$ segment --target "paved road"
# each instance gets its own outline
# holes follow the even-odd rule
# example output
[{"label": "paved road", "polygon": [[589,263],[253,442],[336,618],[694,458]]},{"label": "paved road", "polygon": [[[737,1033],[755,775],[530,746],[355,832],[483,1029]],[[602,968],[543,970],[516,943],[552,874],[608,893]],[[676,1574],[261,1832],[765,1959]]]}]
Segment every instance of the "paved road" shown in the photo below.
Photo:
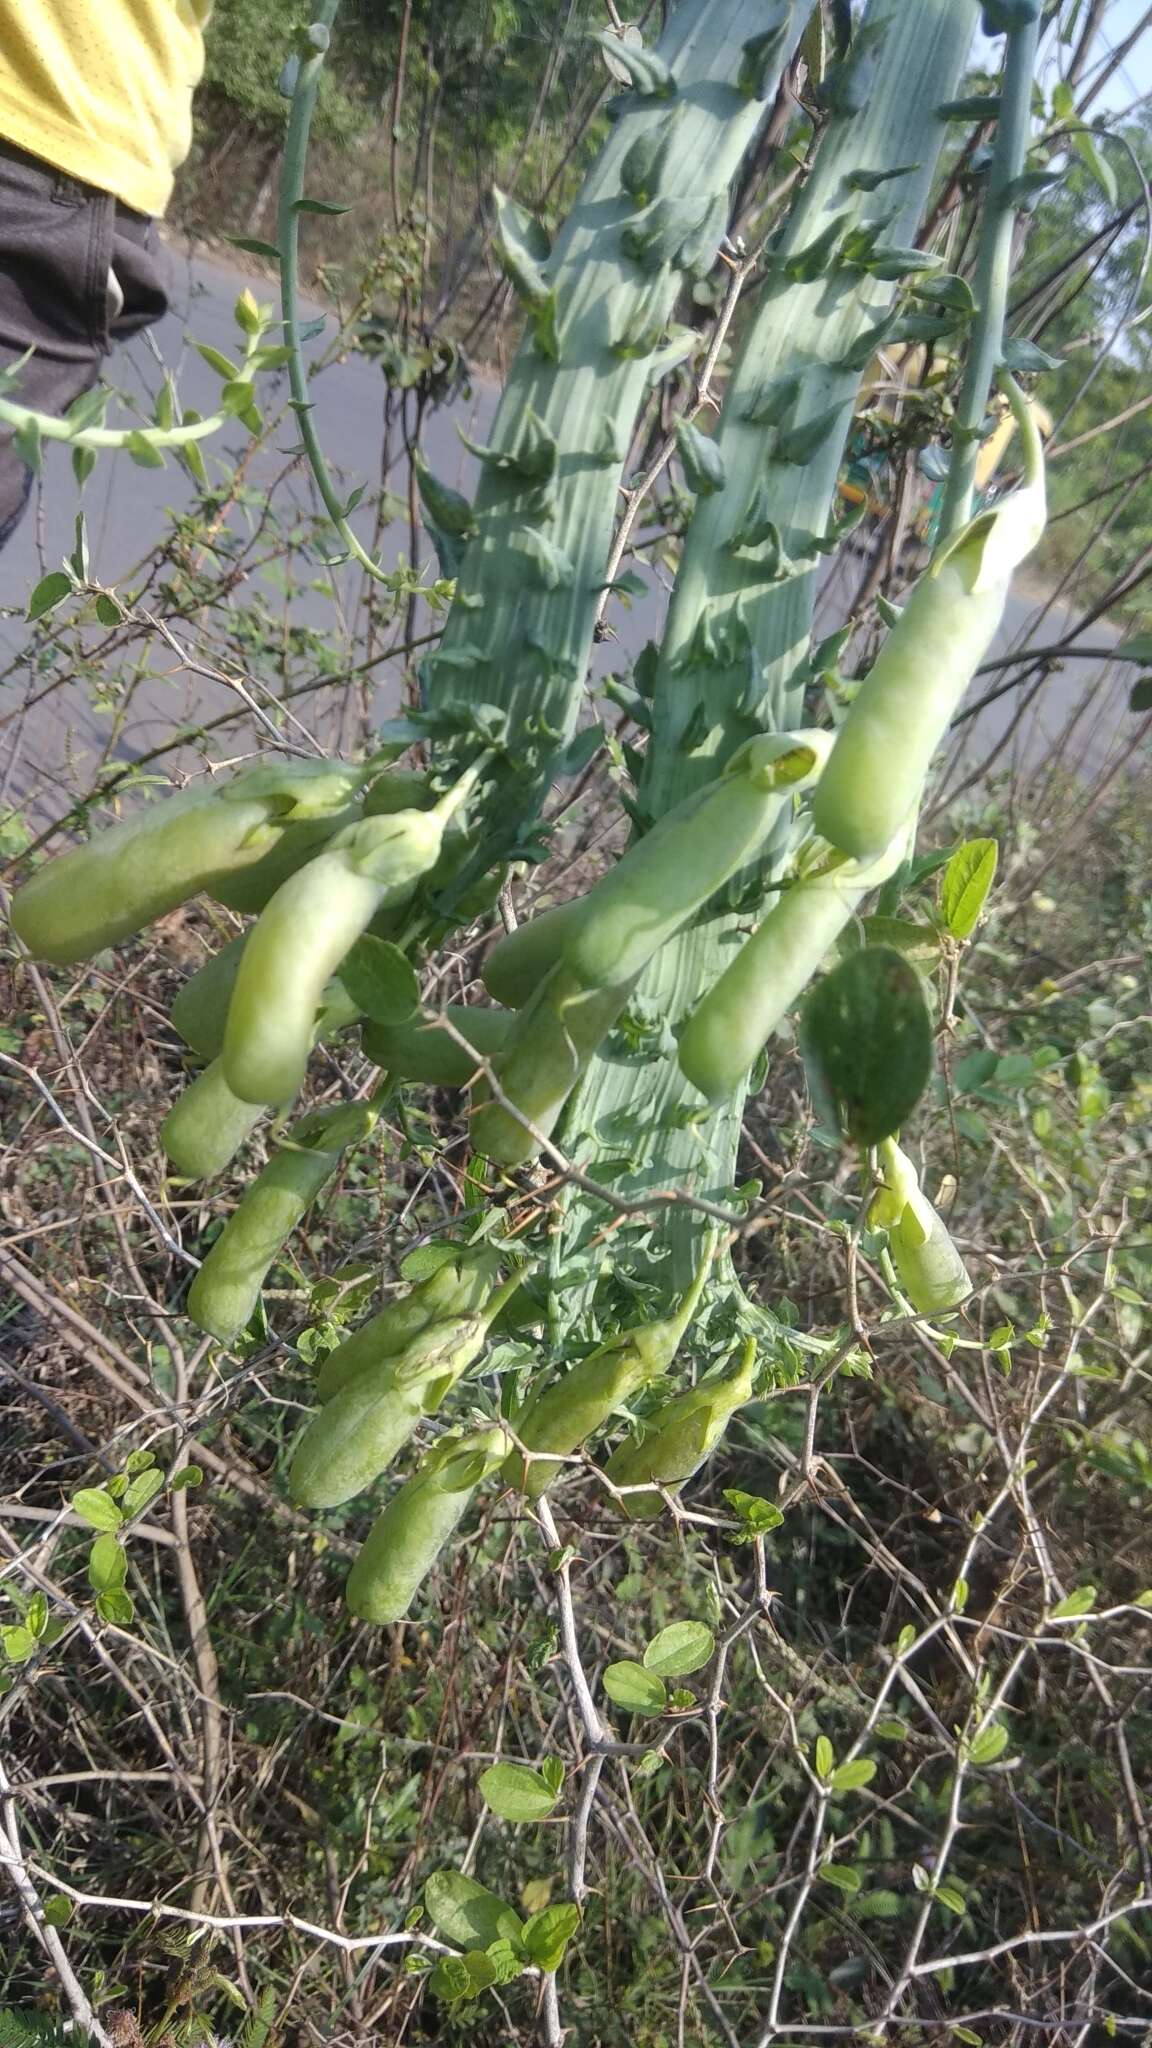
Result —
[{"label": "paved road", "polygon": [[[0,728],[0,760],[7,759],[6,789],[10,797],[39,789],[41,801],[54,805],[59,789],[75,784],[77,766],[105,744],[114,724],[117,677],[96,677],[47,696],[27,717]],[[37,518],[30,514],[0,558],[0,607],[12,607],[16,616],[0,617],[0,666],[16,662],[0,689],[0,718],[41,685],[27,658],[28,636],[20,615],[30,589],[71,547],[79,499],[67,452],[55,446],[49,450]],[[187,505],[191,486],[176,463],[160,471],[140,468],[121,455],[101,458],[83,494],[94,575],[113,585],[149,552],[170,511]],[[232,306],[244,280],[216,262],[173,258],[178,278],[173,311],[154,334],[162,359],[175,371],[183,403],[210,410],[219,383],[190,346],[189,336],[228,352],[236,345]],[[377,482],[381,457],[383,382],[371,361],[355,355],[326,371],[314,384],[315,420],[331,465],[350,481]],[[1061,730],[1076,704],[1089,697],[1092,707],[1077,735],[1077,757],[1094,765],[1124,710],[1122,679],[1102,677],[1098,662],[1073,661],[1051,682],[1022,742],[1031,759]],[[117,758],[133,758],[181,725],[203,717],[228,702],[223,687],[178,673],[174,659],[161,649],[152,654],[152,672],[133,697],[132,718],[112,748]],[[355,660],[354,575],[347,568],[336,575],[337,599],[305,583],[288,597],[270,581],[240,590],[236,600],[242,626],[261,597]],[[469,486],[471,462],[456,431],[458,425],[483,439],[494,402],[494,388],[481,381],[468,401],[432,417],[426,438],[430,463],[440,476]],[[158,375],[155,351],[142,340],[111,361],[110,373],[124,391],[154,390]],[[656,592],[619,619],[622,643],[636,649],[659,627],[661,600]],[[1025,641],[1042,616],[1043,605],[1026,596],[1012,600],[1000,645],[1006,650]],[[260,457],[246,519],[258,516],[260,495],[295,437],[287,424],[276,452]],[[969,729],[970,743],[981,749],[995,743],[1013,715],[1010,697]],[[1059,608],[1038,626],[1042,642],[1057,640],[1065,626]],[[389,532],[393,561],[404,543],[399,522]],[[375,707],[382,717],[393,709],[384,688]],[[1090,640],[1097,645],[1113,636],[1094,628]],[[301,478],[288,487],[300,497],[309,487]],[[390,487],[403,491],[406,479],[394,473]],[[272,296],[267,286],[256,285],[257,297]]]}]

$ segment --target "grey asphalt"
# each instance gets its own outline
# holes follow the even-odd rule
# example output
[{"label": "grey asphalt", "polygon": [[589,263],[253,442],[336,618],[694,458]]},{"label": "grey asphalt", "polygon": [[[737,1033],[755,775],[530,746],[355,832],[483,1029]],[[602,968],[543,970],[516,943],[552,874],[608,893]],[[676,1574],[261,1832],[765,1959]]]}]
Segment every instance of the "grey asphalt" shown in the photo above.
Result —
[{"label": "grey asphalt", "polygon": [[[67,450],[52,446],[34,506],[0,558],[0,718],[1,785],[8,802],[31,796],[37,807],[52,805],[104,749],[124,761],[229,703],[225,686],[183,672],[173,650],[153,646],[148,674],[134,685],[130,716],[117,725],[120,677],[95,675],[51,693],[22,613],[31,589],[72,548],[76,513],[83,502],[93,574],[114,587],[147,555],[172,512],[187,508],[192,486],[173,461],[162,471],[139,467],[123,454],[101,457],[80,499]],[[174,372],[183,404],[211,411],[220,383],[190,345],[193,339],[234,355],[237,335],[232,308],[245,279],[218,261],[175,255],[173,309],[153,334],[110,360],[107,374],[117,388],[141,400],[157,386],[160,359]],[[1019,730],[1011,731],[1017,698],[1009,694],[969,726],[963,738],[972,760],[1001,745],[997,766],[1039,758],[1082,707],[1072,750],[1082,770],[1097,767],[1126,722],[1126,672],[1074,657],[1052,678]],[[380,482],[384,383],[374,362],[354,353],[327,368],[313,385],[315,423],[331,466],[349,485]],[[300,572],[290,595],[269,576],[239,589],[232,601],[240,631],[259,617],[256,599],[325,637],[325,654],[350,663],[357,659],[359,572],[347,566],[334,573],[335,596],[313,586],[324,571]],[[470,397],[430,416],[424,435],[428,459],[439,477],[469,487],[471,462],[456,429],[483,438],[494,407],[496,388],[480,378]],[[1007,652],[1034,639],[1048,645],[1067,632],[1067,613],[1027,593],[1011,600],[998,648]],[[247,503],[232,519],[240,525],[258,519],[271,477],[282,470],[296,434],[289,414],[274,446],[251,470]],[[616,619],[623,650],[634,650],[659,631],[663,596],[655,589]],[[824,606],[826,630],[840,622],[836,606],[850,586],[843,575],[828,585]],[[301,474],[280,489],[276,502],[310,502],[310,481]],[[393,564],[405,546],[406,529],[397,521],[385,534],[385,559]],[[372,710],[382,718],[395,710],[395,681],[376,691]],[[247,439],[239,428],[226,431],[222,447],[236,455]],[[1111,643],[1115,634],[1096,626],[1087,637],[1093,647]],[[283,379],[263,379],[266,413]],[[275,294],[264,280],[247,280],[265,302]],[[388,487],[403,494],[407,478],[396,468]],[[366,544],[371,540],[366,515],[352,518]],[[321,351],[334,329],[332,320],[310,347]],[[250,671],[259,678],[263,654],[255,648]],[[981,694],[998,678],[984,677],[974,687]],[[183,645],[195,646],[195,634],[180,634]],[[210,473],[218,456],[206,445]]]}]

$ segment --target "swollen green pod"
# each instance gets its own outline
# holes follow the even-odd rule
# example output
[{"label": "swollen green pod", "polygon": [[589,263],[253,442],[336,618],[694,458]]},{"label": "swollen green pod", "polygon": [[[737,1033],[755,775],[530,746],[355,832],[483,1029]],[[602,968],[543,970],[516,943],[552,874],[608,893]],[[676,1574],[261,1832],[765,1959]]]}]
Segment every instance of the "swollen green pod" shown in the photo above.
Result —
[{"label": "swollen green pod", "polygon": [[801,994],[869,890],[879,885],[900,863],[906,846],[903,836],[892,850],[866,867],[851,863],[800,879],[784,891],[686,1022],[678,1041],[678,1060],[684,1075],[712,1101],[724,1101],[741,1082],[778,1025]]},{"label": "swollen green pod", "polygon": [[[740,1361],[731,1373],[669,1398],[650,1421],[641,1442],[625,1442],[612,1454],[605,1469],[607,1479],[620,1489],[654,1481],[674,1492],[699,1468],[723,1435],[733,1414],[752,1397],[756,1375],[756,1345],[750,1338],[744,1345]],[[664,1503],[658,1491],[626,1495],[619,1505],[630,1519],[650,1519],[659,1514]]]},{"label": "swollen green pod", "polygon": [[[621,1333],[529,1398],[513,1425],[519,1442],[529,1451],[549,1451],[568,1456],[595,1434],[634,1392],[669,1369],[700,1301],[715,1248],[716,1239],[711,1240],[694,1281],[674,1316]],[[564,1468],[546,1457],[526,1460],[521,1449],[513,1447],[503,1467],[505,1479],[532,1500],[542,1495]]]},{"label": "swollen green pod", "polygon": [[275,1103],[290,1099],[303,1079],[312,1042],[312,1033],[324,986],[379,909],[433,865],[440,848],[444,819],[436,812],[406,811],[392,816],[365,820],[336,836],[319,856],[281,886],[248,936],[230,1005],[223,1054],[229,1084],[242,1099]]},{"label": "swollen green pod", "polygon": [[159,1128],[161,1145],[176,1173],[187,1178],[209,1178],[223,1173],[265,1113],[264,1106],[239,1101],[228,1088],[221,1059],[217,1059],[185,1087]]},{"label": "swollen green pod", "polygon": [[972,1283],[963,1260],[938,1213],[923,1194],[913,1165],[894,1140],[888,1139],[879,1147],[879,1161],[884,1183],[869,1205],[868,1220],[873,1227],[887,1229],[891,1255],[902,1289],[912,1307],[920,1314],[941,1313],[959,1306],[972,1291]]},{"label": "swollen green pod", "polygon": [[205,961],[180,988],[173,1002],[170,1014],[172,1025],[193,1051],[207,1060],[216,1059],[222,1050],[228,1010],[243,950],[247,942],[247,933],[241,933]]},{"label": "swollen green pod", "polygon": [[737,752],[723,774],[666,815],[642,838],[635,842],[583,900],[584,912],[563,944],[563,961],[585,988],[614,987],[638,977],[652,957],[756,851],[771,831],[790,796],[816,778],[828,753],[830,737],[817,731],[764,736]]},{"label": "swollen green pod", "polygon": [[324,1359],[317,1380],[317,1397],[324,1403],[360,1373],[376,1370],[391,1362],[428,1328],[447,1319],[481,1310],[491,1289],[498,1266],[498,1254],[483,1246],[475,1250],[458,1252],[375,1315],[367,1319]]},{"label": "swollen green pod", "polygon": [[297,1448],[288,1477],[293,1501],[308,1508],[336,1507],[365,1489],[387,1468],[423,1416],[433,1413],[483,1350],[488,1324],[483,1314],[446,1318],[428,1326],[379,1371],[361,1372],[343,1384],[309,1424]]},{"label": "swollen green pod", "polygon": [[540,1145],[529,1124],[544,1138],[550,1135],[576,1082],[626,1006],[633,984],[587,990],[562,963],[552,969],[533,1000],[516,1014],[502,1047],[491,1063],[495,1084],[510,1107],[491,1099],[488,1081],[478,1082],[470,1125],[471,1142],[476,1150],[503,1167],[515,1167],[535,1156]]},{"label": "swollen green pod", "polygon": [[350,1571],[346,1585],[346,1602],[352,1614],[370,1623],[385,1624],[401,1620],[463,1517],[477,1485],[499,1464],[506,1441],[503,1430],[494,1428],[464,1436],[454,1433],[441,1439],[425,1456],[413,1477],[403,1483],[375,1522]]},{"label": "swollen green pod", "polygon": [[502,938],[490,952],[481,969],[482,979],[496,1001],[516,1010],[532,1000],[545,977],[560,960],[567,944],[585,915],[588,898],[579,897],[541,913]]},{"label": "swollen green pod", "polygon": [[373,1127],[374,1113],[356,1105],[313,1112],[300,1119],[246,1192],[205,1259],[188,1293],[187,1312],[197,1326],[226,1344],[246,1326],[256,1306],[263,1280],[286,1240],[336,1170],[346,1150]]},{"label": "swollen green pod", "polygon": [[45,864],[14,897],[11,925],[34,955],[57,964],[73,964],[122,939],[234,872],[261,861],[293,820],[327,816],[343,807],[363,772],[320,762],[266,763],[155,804],[128,821],[98,833],[88,845],[70,850]]},{"label": "swollen green pod", "polygon": [[443,1016],[474,1051],[470,1052],[436,1019],[393,1026],[366,1024],[361,1035],[364,1051],[376,1064],[398,1078],[435,1086],[464,1087],[476,1076],[479,1060],[494,1057],[504,1046],[512,1019],[505,1010],[461,1005],[447,1005]]},{"label": "swollen green pod", "polygon": [[834,845],[857,859],[875,858],[891,842],[916,807],[934,755],[1001,623],[1014,568],[1034,549],[1044,530],[1046,513],[1042,443],[1031,408],[1015,393],[1012,401],[1024,443],[1027,483],[999,505],[981,513],[941,550],[911,596],[852,703],[812,803],[815,828]]}]

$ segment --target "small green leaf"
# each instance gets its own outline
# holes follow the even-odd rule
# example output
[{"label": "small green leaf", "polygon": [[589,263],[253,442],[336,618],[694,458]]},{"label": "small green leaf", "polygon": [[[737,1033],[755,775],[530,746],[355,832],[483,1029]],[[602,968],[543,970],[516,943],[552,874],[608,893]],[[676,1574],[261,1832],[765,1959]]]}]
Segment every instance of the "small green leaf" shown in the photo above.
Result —
[{"label": "small green leaf", "polygon": [[88,1570],[89,1583],[98,1594],[122,1588],[127,1572],[127,1555],[118,1537],[109,1531],[97,1536],[89,1551]]},{"label": "small green leaf", "polygon": [[936,1902],[957,1916],[963,1916],[967,1909],[966,1901],[963,1895],[955,1885],[948,1883],[942,1883],[936,1887],[935,1896]]},{"label": "small green leaf", "polygon": [[114,596],[106,592],[100,592],[96,597],[94,603],[95,616],[100,624],[113,628],[122,622],[123,615],[121,608]]},{"label": "small green leaf", "polygon": [[992,1764],[1001,1756],[1009,1741],[1009,1730],[1003,1722],[989,1722],[974,1738],[969,1748],[968,1757],[971,1764],[977,1768]]},{"label": "small green leaf", "polygon": [[28,1603],[24,1616],[24,1625],[38,1641],[44,1637],[49,1625],[49,1609],[46,1595],[41,1591],[37,1591],[32,1596]]},{"label": "small green leaf", "polygon": [[897,1656],[903,1658],[916,1642],[917,1632],[913,1623],[907,1623],[901,1630],[897,1639],[896,1650]]},{"label": "small green leaf", "polygon": [[131,1482],[123,1497],[121,1505],[126,1519],[135,1516],[160,1492],[164,1484],[164,1475],[159,1469],[152,1467],[139,1473]]},{"label": "small green leaf", "polygon": [[730,1537],[736,1543],[748,1543],[782,1525],[784,1517],[780,1508],[764,1498],[746,1493],[738,1489],[723,1489],[723,1498],[740,1520],[741,1528]]},{"label": "small green leaf", "polygon": [[0,1628],[0,1647],[8,1661],[17,1664],[25,1662],[32,1657],[36,1648],[36,1639],[28,1628],[21,1623]]},{"label": "small green leaf", "polygon": [[1053,1620],[1083,1616],[1095,1607],[1097,1596],[1097,1588],[1093,1585],[1085,1585],[1076,1589],[1050,1610],[1049,1619]]},{"label": "small green leaf", "polygon": [[638,1713],[659,1713],[665,1709],[667,1702],[667,1690],[661,1677],[635,1661],[625,1660],[609,1665],[603,1675],[604,1690],[610,1699],[623,1708]]},{"label": "small green leaf", "polygon": [[564,1765],[558,1757],[548,1756],[541,1759],[538,1769],[545,1782],[554,1793],[558,1795],[564,1781],[565,1774]]},{"label": "small green leaf", "polygon": [[169,1482],[170,1491],[175,1492],[201,1485],[204,1479],[204,1469],[195,1464],[190,1464],[174,1473]]},{"label": "small green leaf", "polygon": [[854,1868],[833,1863],[824,1863],[819,1868],[818,1875],[826,1882],[831,1883],[846,1896],[854,1897],[861,1889],[861,1879],[859,1873]]},{"label": "small green leaf", "polygon": [[524,1927],[518,1914],[493,1892],[459,1872],[449,1870],[435,1873],[427,1880],[424,1889],[424,1905],[436,1929],[448,1941],[466,1949],[484,1949],[499,1938],[520,1941]]},{"label": "small green leaf", "polygon": [[45,1897],[42,1903],[42,1909],[45,1922],[50,1926],[59,1929],[67,1925],[72,1917],[74,1909],[72,1901],[62,1894],[52,1894]]},{"label": "small green leaf", "polygon": [[351,210],[349,204],[305,197],[301,197],[293,202],[293,211],[328,216],[339,216]]},{"label": "small green leaf", "polygon": [[101,1620],[111,1625],[126,1627],[130,1625],[134,1617],[134,1608],[131,1598],[121,1588],[111,1588],[98,1594],[95,1605],[97,1613]]},{"label": "small green leaf", "polygon": [[940,909],[947,929],[956,939],[967,939],[981,915],[995,876],[999,848],[995,839],[983,838],[965,842],[952,854],[943,873],[940,890]]},{"label": "small green leaf", "polygon": [[225,240],[238,249],[247,253],[258,255],[279,266],[280,252],[276,245],[259,238],[247,237],[226,236]]},{"label": "small green leaf", "polygon": [[551,1788],[540,1771],[522,1765],[500,1762],[487,1769],[478,1780],[481,1795],[490,1809],[499,1817],[513,1823],[535,1822],[546,1818],[556,1806],[558,1790]]},{"label": "small green leaf", "polygon": [[549,1906],[529,1918],[523,1929],[522,1945],[530,1960],[540,1969],[547,1973],[554,1972],[562,1961],[566,1947],[580,1924],[580,1909],[575,1903],[565,1902]]},{"label": "small green leaf", "polygon": [[855,1144],[870,1147],[895,1134],[906,1121],[927,1087],[932,1068],[933,1030],[919,974],[903,956],[890,947],[862,947],[834,968],[809,995],[802,1012],[801,1041],[811,1091],[834,1114],[846,1136]]},{"label": "small green leaf", "polygon": [[91,1527],[100,1531],[115,1531],[121,1526],[123,1519],[122,1513],[107,1491],[102,1489],[81,1489],[71,1497],[69,1505],[78,1516]]},{"label": "small green leaf", "polygon": [[412,964],[395,944],[369,933],[356,942],[341,964],[340,978],[351,999],[372,1021],[386,1026],[403,1024],[419,1009],[419,987]]},{"label": "small green leaf", "polygon": [[816,1774],[822,1781],[828,1781],[832,1775],[835,1763],[835,1755],[832,1743],[825,1735],[820,1735],[816,1741],[814,1753],[814,1766]]},{"label": "small green leaf", "polygon": [[26,620],[33,622],[45,616],[55,609],[72,593],[74,586],[72,580],[66,572],[61,570],[51,572],[40,579],[31,593],[26,612]]},{"label": "small green leaf", "polygon": [[845,1763],[837,1768],[832,1776],[832,1789],[837,1792],[847,1792],[860,1789],[870,1783],[876,1772],[877,1766],[874,1760],[861,1758]]},{"label": "small green leaf", "polygon": [[1131,688],[1129,699],[1129,710],[1136,713],[1141,713],[1152,710],[1152,674],[1140,677]]},{"label": "small green leaf", "polygon": [[715,1644],[712,1632],[703,1623],[687,1621],[673,1624],[658,1633],[648,1644],[643,1657],[643,1669],[664,1678],[688,1675],[706,1665],[714,1653]]}]

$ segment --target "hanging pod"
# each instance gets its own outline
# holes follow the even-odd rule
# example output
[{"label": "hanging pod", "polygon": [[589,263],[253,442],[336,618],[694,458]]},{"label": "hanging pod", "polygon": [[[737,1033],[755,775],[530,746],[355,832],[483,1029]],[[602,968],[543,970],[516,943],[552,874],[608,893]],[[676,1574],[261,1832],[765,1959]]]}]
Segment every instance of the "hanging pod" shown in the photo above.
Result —
[{"label": "hanging pod", "polygon": [[209,958],[182,984],[169,1011],[172,1025],[190,1048],[206,1060],[214,1060],[222,1050],[228,1009],[248,934],[240,933]]},{"label": "hanging pod", "polygon": [[264,1278],[291,1233],[336,1170],[346,1150],[373,1128],[374,1113],[356,1105],[313,1112],[300,1119],[250,1186],[209,1251],[188,1292],[187,1313],[196,1326],[227,1344],[246,1326],[256,1306]]},{"label": "hanging pod", "polygon": [[521,1165],[538,1154],[541,1138],[549,1137],[575,1084],[626,1006],[633,984],[587,990],[562,963],[551,969],[534,999],[516,1014],[501,1048],[491,1062],[494,1082],[508,1106],[491,1098],[488,1080],[477,1082],[469,1131],[474,1149],[506,1169]]},{"label": "hanging pod", "polygon": [[89,843],[51,859],[17,892],[12,905],[12,927],[36,958],[63,965],[76,963],[123,939],[231,874],[259,862],[275,847],[290,824],[315,819],[322,834],[364,778],[364,769],[323,762],[291,762],[262,764],[149,806],[130,820],[97,833]]},{"label": "hanging pod", "polygon": [[517,1010],[532,1000],[545,976],[560,960],[567,944],[585,915],[589,897],[579,897],[545,911],[521,925],[495,945],[482,966],[481,975],[489,992],[498,1003]]},{"label": "hanging pod", "polygon": [[337,835],[322,853],[281,886],[249,935],[235,983],[226,1026],[223,1055],[228,1083],[241,1099],[274,1103],[290,1099],[302,1081],[311,1047],[314,1022],[325,984],[388,898],[407,889],[432,866],[440,850],[443,820],[437,812],[410,811],[363,821]]},{"label": "hanging pod", "polygon": [[223,1173],[265,1113],[265,1106],[241,1101],[233,1095],[225,1079],[222,1060],[217,1058],[182,1090],[160,1127],[160,1143],[176,1174],[191,1179],[208,1179]]},{"label": "hanging pod", "polygon": [[905,835],[880,859],[865,866],[850,862],[796,881],[779,895],[774,905],[688,1019],[678,1039],[678,1060],[684,1075],[713,1102],[725,1099],[740,1085],[771,1036],[814,975],[865,896],[900,865],[906,849]]},{"label": "hanging pod", "polygon": [[455,1432],[442,1438],[425,1456],[413,1476],[402,1484],[374,1523],[351,1569],[346,1584],[346,1602],[352,1614],[370,1623],[385,1624],[402,1620],[447,1543],[461,1521],[477,1486],[499,1465],[506,1443],[505,1432],[497,1427],[464,1436]]},{"label": "hanging pod", "polygon": [[1014,569],[1037,545],[1047,523],[1042,442],[1032,409],[1013,385],[1009,391],[1024,450],[1026,483],[993,509],[981,512],[939,552],[894,625],[850,707],[813,800],[813,823],[824,838],[856,859],[878,856],[906,823],[916,807],[934,755],[1001,623]]},{"label": "hanging pod", "polygon": [[288,1480],[292,1498],[301,1506],[320,1509],[340,1505],[370,1485],[389,1465],[423,1416],[433,1414],[483,1351],[491,1324],[524,1278],[525,1267],[490,1294],[482,1311],[445,1317],[429,1324],[377,1371],[362,1371],[344,1382],[307,1427],[295,1452]]},{"label": "hanging pod", "polygon": [[879,1162],[884,1184],[874,1196],[867,1212],[870,1226],[887,1229],[890,1253],[903,1291],[914,1310],[921,1314],[941,1313],[957,1307],[972,1293],[972,1283],[963,1260],[938,1213],[921,1191],[915,1168],[893,1138],[879,1146]]},{"label": "hanging pod", "polygon": [[395,1026],[367,1023],[362,1032],[363,1050],[377,1065],[399,1079],[421,1082],[431,1086],[464,1087],[474,1078],[481,1062],[498,1054],[504,1046],[512,1019],[505,1010],[461,1005],[447,1005],[443,1016],[466,1043],[462,1045],[437,1018]]},{"label": "hanging pod", "polygon": [[399,1355],[433,1323],[480,1310],[492,1289],[500,1256],[485,1246],[476,1250],[457,1252],[421,1281],[364,1322],[324,1359],[317,1380],[317,1398],[324,1403],[360,1373],[376,1370]]},{"label": "hanging pod", "polygon": [[[640,1442],[625,1442],[611,1455],[604,1472],[612,1485],[622,1488],[653,1482],[675,1492],[693,1475],[722,1437],[733,1414],[752,1397],[756,1375],[756,1343],[749,1338],[733,1372],[671,1397],[652,1417]],[[651,1519],[659,1514],[664,1504],[660,1492],[639,1492],[624,1496],[619,1505],[630,1520]]]},{"label": "hanging pod", "polygon": [[[512,1426],[525,1450],[569,1455],[595,1434],[637,1389],[668,1371],[699,1305],[717,1241],[712,1238],[694,1280],[675,1315],[620,1333],[528,1399]],[[542,1457],[527,1458],[514,1446],[504,1464],[504,1478],[531,1499],[539,1498],[563,1470],[561,1464]]]},{"label": "hanging pod", "polygon": [[763,844],[792,795],[816,779],[828,754],[832,736],[815,730],[761,736],[739,748],[722,775],[663,817],[645,836],[634,843],[583,900],[584,913],[563,946],[563,961],[585,988],[615,987],[638,977],[653,956]]}]

